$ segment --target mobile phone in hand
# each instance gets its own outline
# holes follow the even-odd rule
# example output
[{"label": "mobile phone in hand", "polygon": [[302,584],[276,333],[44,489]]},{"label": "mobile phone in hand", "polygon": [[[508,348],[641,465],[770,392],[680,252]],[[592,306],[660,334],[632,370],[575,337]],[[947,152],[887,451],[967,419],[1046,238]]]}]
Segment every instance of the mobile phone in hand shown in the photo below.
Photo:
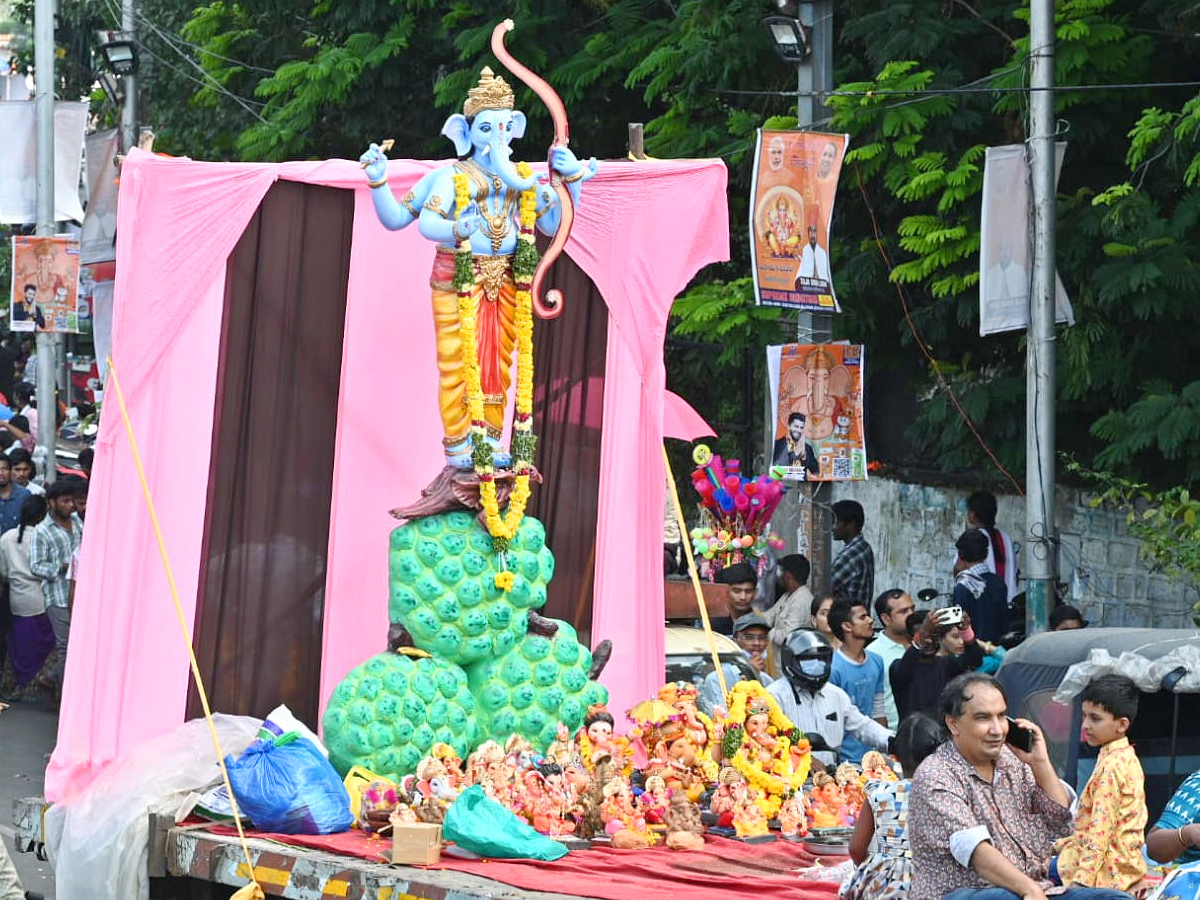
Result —
[{"label": "mobile phone in hand", "polygon": [[1009,726],[1006,741],[1015,748],[1027,753],[1032,753],[1036,734],[1031,730],[1021,726],[1011,717],[1006,717]]},{"label": "mobile phone in hand", "polygon": [[959,606],[953,606],[942,609],[938,614],[938,624],[944,627],[955,626],[961,625],[964,617],[964,610]]}]

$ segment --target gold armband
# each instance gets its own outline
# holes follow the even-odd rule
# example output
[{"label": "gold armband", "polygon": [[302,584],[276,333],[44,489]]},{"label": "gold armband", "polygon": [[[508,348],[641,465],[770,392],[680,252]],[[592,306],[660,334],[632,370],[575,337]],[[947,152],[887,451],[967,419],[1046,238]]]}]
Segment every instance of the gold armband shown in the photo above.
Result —
[{"label": "gold armband", "polygon": [[586,170],[581,169],[579,172],[572,176],[564,177],[563,179],[564,183],[573,183],[579,181],[584,177]]},{"label": "gold armband", "polygon": [[449,218],[448,214],[441,209],[441,198],[436,195],[431,195],[423,206],[423,209],[433,211],[445,219]]},{"label": "gold armband", "polygon": [[367,184],[369,188],[373,189],[386,186],[389,180],[386,175],[382,178],[375,181],[368,180]]}]

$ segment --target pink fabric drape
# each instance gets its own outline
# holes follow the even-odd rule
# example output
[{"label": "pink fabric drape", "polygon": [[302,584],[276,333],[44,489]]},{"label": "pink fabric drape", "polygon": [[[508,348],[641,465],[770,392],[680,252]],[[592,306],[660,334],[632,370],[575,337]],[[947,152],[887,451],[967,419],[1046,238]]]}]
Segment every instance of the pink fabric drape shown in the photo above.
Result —
[{"label": "pink fabric drape", "polygon": [[[331,517],[321,686],[322,704],[347,670],[382,649],[386,632],[388,509],[415,496],[441,466],[432,322],[427,283],[434,248],[412,228],[393,234],[377,223],[358,163],[215,164],[160,158],[134,150],[123,165],[119,217],[113,351],[189,628],[194,618],[211,442],[226,259],[270,185],[279,178],[357,190]],[[724,166],[718,161],[607,163],[588,186],[567,251],[596,282],[611,309],[593,634],[614,639],[618,655],[605,674],[616,712],[654,688],[663,678],[661,544],[662,343],[671,300],[701,265],[728,256]],[[45,776],[47,797],[65,801],[123,750],[175,727],[183,716],[189,674],[185,650],[115,399],[110,392],[102,423],[76,602],[57,746]],[[390,165],[391,186],[400,194],[437,162],[399,161]]]},{"label": "pink fabric drape", "polygon": [[636,702],[650,695],[664,681],[664,602],[661,549],[665,482],[661,454],[665,376],[663,347],[672,300],[703,265],[728,258],[729,242],[725,167],[719,163],[657,161],[608,165],[591,181],[568,252],[591,277],[606,300],[610,315],[604,409],[592,640],[613,639],[614,653],[602,680],[610,690],[610,708],[618,720]]},{"label": "pink fabric drape", "polygon": [[664,437],[687,441],[695,441],[707,436],[716,436],[716,432],[690,404],[677,394],[669,390],[664,392],[663,427]]}]

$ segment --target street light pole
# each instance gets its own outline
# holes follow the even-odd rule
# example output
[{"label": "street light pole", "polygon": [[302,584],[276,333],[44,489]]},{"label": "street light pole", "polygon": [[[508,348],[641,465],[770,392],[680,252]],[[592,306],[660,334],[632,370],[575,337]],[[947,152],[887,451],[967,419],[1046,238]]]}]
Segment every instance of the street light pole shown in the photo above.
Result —
[{"label": "street light pole", "polygon": [[1034,229],[1033,264],[1027,346],[1026,443],[1026,547],[1026,632],[1031,635],[1047,629],[1049,610],[1055,596],[1057,535],[1055,523],[1055,309],[1056,293],[1055,236],[1055,141],[1056,121],[1054,95],[1055,0],[1032,0],[1030,25],[1031,55],[1029,146]]},{"label": "street light pole", "polygon": [[[136,145],[138,137],[138,94],[137,89],[138,77],[135,71],[123,76],[125,97],[122,109],[121,128],[121,142],[124,153],[128,154]],[[125,39],[137,44],[137,26],[134,0],[122,0],[122,29]]]},{"label": "street light pole", "polygon": [[[810,56],[798,66],[798,94],[797,103],[798,129],[811,128],[825,108],[817,96],[831,90],[833,77],[832,0],[799,3],[798,14],[802,26],[810,30]],[[809,534],[808,556],[813,570],[822,581],[815,580],[814,588],[825,592],[832,557],[831,536],[831,521],[828,509],[814,502],[820,484],[805,481],[797,492],[803,499],[802,518]],[[804,310],[798,314],[797,342],[804,344],[828,343],[832,336],[832,316],[829,312]]]},{"label": "street light pole", "polygon": [[[36,235],[49,237],[55,235],[55,145],[54,100],[55,77],[54,66],[54,0],[35,0],[34,19],[36,150]],[[36,332],[37,368],[36,395],[39,412],[37,442],[46,449],[43,461],[44,479],[47,483],[53,482],[56,472],[56,343],[54,333]]]}]

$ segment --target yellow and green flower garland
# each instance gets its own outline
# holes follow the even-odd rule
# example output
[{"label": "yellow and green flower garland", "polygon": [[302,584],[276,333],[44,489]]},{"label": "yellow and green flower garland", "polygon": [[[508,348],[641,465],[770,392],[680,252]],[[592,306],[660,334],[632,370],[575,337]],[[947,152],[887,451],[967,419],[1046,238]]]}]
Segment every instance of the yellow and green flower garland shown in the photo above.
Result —
[{"label": "yellow and green flower garland", "polygon": [[[741,681],[731,689],[728,716],[722,747],[725,760],[745,776],[750,783],[761,794],[758,803],[765,815],[772,817],[777,813],[784,797],[800,789],[809,774],[811,759],[809,744],[802,731],[786,717],[773,697],[756,681]],[[746,733],[744,724],[748,715],[747,708],[750,700],[767,708],[769,729],[778,739],[773,759],[765,765],[750,756],[745,743]],[[802,755],[793,768],[791,749],[794,745],[802,751]]]},{"label": "yellow and green flower garland", "polygon": [[[480,479],[480,496],[487,528],[497,553],[503,554],[519,528],[530,496],[530,478],[536,442],[532,429],[533,376],[532,307],[531,282],[540,257],[534,243],[534,226],[536,219],[536,189],[521,192],[519,207],[520,228],[513,263],[515,287],[517,346],[516,402],[511,443],[512,464],[516,477],[506,512],[501,516],[497,497],[491,448],[487,441],[476,334],[476,311],[474,301],[476,279],[469,237],[459,241],[456,248],[454,283],[458,298],[458,311],[469,414],[474,468]],[[455,221],[470,202],[469,182],[466,173],[455,173]],[[513,574],[502,570],[495,577],[497,587],[509,591],[513,584]],[[528,163],[522,162],[516,168],[523,179],[533,174]]]}]

